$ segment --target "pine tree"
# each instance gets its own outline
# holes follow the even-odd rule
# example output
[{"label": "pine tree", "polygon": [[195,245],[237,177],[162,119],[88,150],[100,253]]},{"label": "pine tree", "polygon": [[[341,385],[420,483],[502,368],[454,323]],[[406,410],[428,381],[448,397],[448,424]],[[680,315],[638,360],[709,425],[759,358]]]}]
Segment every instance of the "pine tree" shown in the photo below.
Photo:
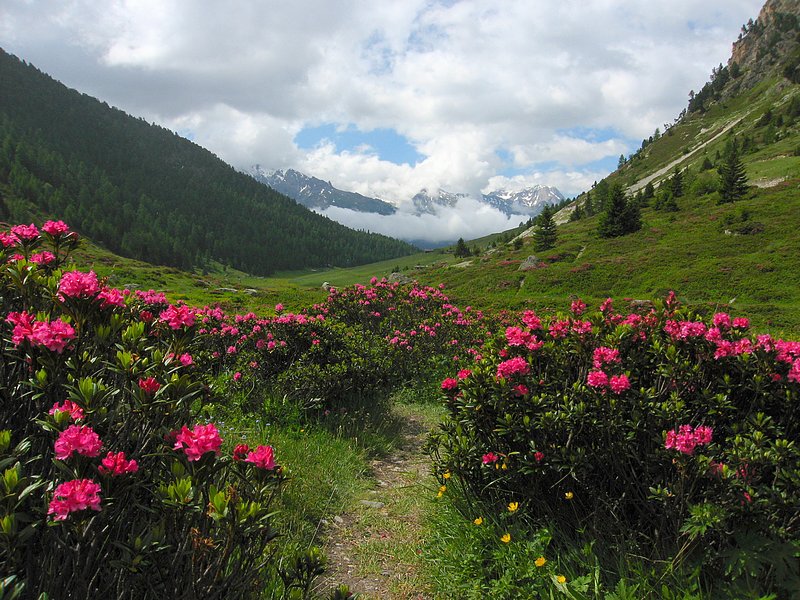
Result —
[{"label": "pine tree", "polygon": [[456,247],[454,251],[454,256],[462,258],[468,257],[471,255],[471,251],[467,246],[463,238],[459,238],[457,242]]},{"label": "pine tree", "polygon": [[719,203],[730,203],[742,198],[747,193],[747,178],[743,164],[739,156],[738,147],[735,140],[726,147],[726,154],[725,159],[719,168],[720,182],[720,198]]},{"label": "pine tree", "polygon": [[553,217],[553,210],[550,205],[546,205],[544,209],[537,219],[537,227],[533,234],[534,240],[534,250],[541,251],[549,249],[555,246],[557,238],[556,224]]},{"label": "pine tree", "polygon": [[584,218],[584,211],[582,205],[580,201],[576,199],[575,202],[575,207],[570,216],[570,222],[578,221]]},{"label": "pine tree", "polygon": [[641,219],[638,204],[626,200],[623,189],[620,185],[616,184],[610,190],[605,210],[600,216],[598,232],[601,237],[618,237],[636,231],[641,228]]},{"label": "pine tree", "polygon": [[584,214],[589,217],[593,216],[595,214],[593,201],[590,190],[585,193],[584,210]]}]

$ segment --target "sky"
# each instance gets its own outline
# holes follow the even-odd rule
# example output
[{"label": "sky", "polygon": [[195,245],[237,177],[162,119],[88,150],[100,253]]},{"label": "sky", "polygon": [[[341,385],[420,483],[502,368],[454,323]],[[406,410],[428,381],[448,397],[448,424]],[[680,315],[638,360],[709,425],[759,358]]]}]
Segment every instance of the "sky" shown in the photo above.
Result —
[{"label": "sky", "polygon": [[[237,168],[294,169],[332,183],[335,187],[392,202],[404,210],[417,191],[442,189],[477,196],[482,192],[550,184],[571,198],[615,169],[620,155],[636,152],[644,138],[673,120],[687,104],[689,90],[700,90],[717,64],[726,63],[742,23],[757,16],[764,0],[291,0],[1,0],[0,5],[0,46],[65,84],[193,140]],[[408,226],[434,238],[435,227],[449,225],[448,233],[477,230],[467,202],[454,212],[416,223],[403,216]],[[328,215],[353,226],[391,233],[400,221],[337,213]],[[506,216],[482,213],[486,227],[501,226]]]}]

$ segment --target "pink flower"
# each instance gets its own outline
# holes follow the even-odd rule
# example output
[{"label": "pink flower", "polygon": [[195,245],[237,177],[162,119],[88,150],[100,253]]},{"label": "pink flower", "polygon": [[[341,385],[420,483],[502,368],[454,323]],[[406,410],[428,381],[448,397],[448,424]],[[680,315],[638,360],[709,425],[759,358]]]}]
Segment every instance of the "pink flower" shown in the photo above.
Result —
[{"label": "pink flower", "polygon": [[71,271],[63,274],[59,284],[59,296],[63,301],[65,297],[80,298],[88,298],[96,296],[99,292],[100,288],[97,276],[93,271],[86,273],[78,271]]},{"label": "pink flower", "polygon": [[99,511],[101,499],[98,494],[101,490],[100,485],[91,479],[77,479],[62,483],[56,489],[48,510],[48,514],[54,514],[57,521],[65,520],[70,513],[88,509]]},{"label": "pink flower", "polygon": [[11,228],[11,233],[22,241],[31,241],[36,239],[40,236],[39,231],[33,223],[29,225],[16,225]]},{"label": "pink flower", "polygon": [[233,453],[233,459],[236,461],[241,461],[245,459],[250,451],[250,447],[246,444],[239,444],[234,447]]},{"label": "pink flower", "polygon": [[127,460],[124,452],[114,453],[109,451],[107,455],[102,461],[102,465],[98,466],[98,471],[102,474],[109,474],[113,476],[117,476],[127,473],[133,473],[138,471],[138,465],[136,460]]},{"label": "pink flower", "polygon": [[54,237],[69,233],[69,226],[61,220],[55,221],[49,220],[44,223],[42,227],[43,231]]},{"label": "pink flower", "polygon": [[488,452],[482,456],[482,462],[484,465],[496,463],[499,459],[499,456],[492,452]]},{"label": "pink flower", "polygon": [[47,414],[54,415],[57,411],[69,413],[70,419],[75,421],[82,420],[85,416],[83,410],[76,404],[68,399],[60,404],[56,402]]},{"label": "pink flower", "polygon": [[713,317],[713,322],[715,326],[721,329],[726,329],[730,328],[732,324],[731,319],[729,315],[725,313],[716,313]]},{"label": "pink flower", "polygon": [[542,328],[541,320],[539,318],[533,311],[527,310],[523,314],[522,319],[523,323],[531,330],[537,330]]},{"label": "pink flower", "polygon": [[593,366],[598,369],[602,368],[603,364],[618,363],[620,362],[619,350],[601,346],[595,349],[593,353]]},{"label": "pink flower", "polygon": [[582,300],[578,299],[573,301],[572,301],[570,309],[572,313],[576,316],[581,316],[585,311],[587,306]]},{"label": "pink flower", "polygon": [[176,442],[173,448],[175,450],[183,450],[189,461],[198,461],[205,452],[214,452],[218,454],[223,440],[213,422],[206,425],[196,425],[191,431],[185,426],[176,434],[175,438]]},{"label": "pink flower", "polygon": [[543,460],[544,456],[544,454],[540,451],[538,451],[534,453],[534,459],[537,461],[535,462],[540,462]]},{"label": "pink flower", "polygon": [[55,457],[60,460],[65,460],[69,458],[75,453],[89,457],[94,457],[99,455],[102,443],[96,432],[90,426],[84,426],[72,425],[60,433],[58,438],[55,443]]},{"label": "pink flower", "polygon": [[800,359],[796,359],[792,364],[792,366],[787,376],[788,380],[793,382],[800,383]]},{"label": "pink flower", "polygon": [[709,427],[705,426],[700,426],[693,430],[692,425],[681,425],[677,431],[673,429],[666,433],[665,449],[674,449],[690,456],[698,445],[705,445],[711,442],[713,430]]},{"label": "pink flower", "polygon": [[469,377],[472,373],[473,372],[469,369],[464,368],[458,371],[457,375],[458,379],[465,379]]},{"label": "pink flower", "polygon": [[235,372],[233,376],[233,380],[236,382],[238,382],[241,380],[242,376],[241,372],[237,372],[239,371]]},{"label": "pink flower", "polygon": [[592,387],[604,387],[608,385],[608,375],[604,372],[600,370],[593,370],[588,373],[587,380],[587,384]]},{"label": "pink flower", "polygon": [[453,378],[447,378],[442,381],[441,386],[441,390],[450,390],[458,388],[458,381]]},{"label": "pink flower", "polygon": [[614,393],[619,394],[626,390],[630,388],[630,383],[628,377],[624,374],[617,376],[613,376],[610,378],[609,385],[611,389]]},{"label": "pink flower", "polygon": [[26,340],[31,340],[34,334],[35,316],[24,311],[20,313],[12,312],[7,315],[6,321],[14,326],[12,333],[12,342],[16,347]]},{"label": "pink flower", "polygon": [[155,378],[151,376],[152,377],[142,378],[138,381],[138,385],[142,391],[144,391],[148,395],[152,396],[160,389],[161,385]]},{"label": "pink flower", "polygon": [[190,327],[194,325],[195,321],[195,315],[193,310],[185,305],[171,305],[159,314],[159,319],[167,323],[173,330],[177,330],[185,326]]},{"label": "pink flower", "polygon": [[20,242],[19,238],[15,235],[11,233],[5,232],[0,232],[0,244],[5,248],[14,247]]},{"label": "pink flower", "polygon": [[742,317],[738,317],[733,320],[733,327],[740,329],[748,329],[750,325],[748,318]]},{"label": "pink flower", "polygon": [[524,396],[528,394],[529,393],[529,389],[524,385],[523,384],[519,384],[513,388],[515,393],[520,396]]},{"label": "pink flower", "polygon": [[167,304],[167,302],[165,294],[151,289],[147,291],[136,290],[135,295],[140,299],[146,304],[150,305],[154,305]]},{"label": "pink flower", "polygon": [[56,258],[54,254],[48,251],[44,251],[40,253],[32,253],[29,258],[29,262],[40,265],[46,265],[56,260]]},{"label": "pink flower", "polygon": [[277,303],[274,308],[276,313],[281,313],[284,309],[284,305],[283,307],[282,303]]},{"label": "pink flower", "polygon": [[502,378],[506,378],[506,379],[515,374],[526,375],[530,370],[530,366],[523,357],[516,357],[500,363],[497,368],[496,376],[498,379]]},{"label": "pink flower", "polygon": [[179,358],[180,363],[184,366],[187,367],[192,365],[193,364],[193,360],[192,356],[188,353],[183,353]]},{"label": "pink flower", "polygon": [[40,322],[36,324],[32,341],[37,344],[44,346],[48,349],[58,353],[62,353],[70,341],[76,337],[75,331],[72,326],[60,319],[50,322]]},{"label": "pink flower", "polygon": [[125,300],[123,292],[121,290],[114,288],[105,288],[98,294],[97,299],[101,301],[101,308],[107,308],[112,306],[121,307],[125,306]]},{"label": "pink flower", "polygon": [[248,454],[245,461],[253,464],[257,467],[266,470],[274,470],[276,466],[274,459],[274,452],[272,447],[270,446],[259,445],[256,449]]}]

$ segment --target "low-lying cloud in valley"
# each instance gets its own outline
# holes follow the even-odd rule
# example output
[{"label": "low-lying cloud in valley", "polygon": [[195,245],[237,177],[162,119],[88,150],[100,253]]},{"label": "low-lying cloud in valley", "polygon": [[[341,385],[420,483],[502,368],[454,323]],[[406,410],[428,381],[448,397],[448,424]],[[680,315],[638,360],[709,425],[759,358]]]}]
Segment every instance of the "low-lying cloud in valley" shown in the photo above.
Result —
[{"label": "low-lying cloud in valley", "polygon": [[460,237],[467,239],[473,239],[512,228],[529,219],[527,215],[507,215],[496,209],[471,198],[461,198],[455,206],[438,206],[435,214],[426,213],[416,214],[402,209],[392,215],[380,215],[333,207],[318,212],[336,221],[353,228],[379,233],[406,240],[412,240],[426,247],[434,247],[454,242]]}]

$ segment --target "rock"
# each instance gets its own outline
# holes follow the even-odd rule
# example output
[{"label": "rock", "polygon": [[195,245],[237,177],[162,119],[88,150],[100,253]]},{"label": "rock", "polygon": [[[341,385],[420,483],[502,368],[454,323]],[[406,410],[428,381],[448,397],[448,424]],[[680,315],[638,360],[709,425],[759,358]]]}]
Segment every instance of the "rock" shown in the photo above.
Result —
[{"label": "rock", "polygon": [[344,524],[344,519],[338,515],[333,516],[333,520],[336,524],[340,525]]},{"label": "rock", "polygon": [[259,294],[259,291],[255,289],[251,288],[248,288],[243,290],[243,292],[251,296],[255,296]]},{"label": "rock", "polygon": [[376,501],[365,500],[361,500],[360,503],[365,506],[372,508],[376,508],[377,509],[382,508],[386,505],[385,504],[384,502]]},{"label": "rock", "polygon": [[409,277],[399,272],[394,272],[389,275],[388,280],[390,282],[395,282],[403,285],[412,283],[413,280]]},{"label": "rock", "polygon": [[530,255],[521,263],[518,270],[523,271],[534,269],[538,268],[539,263],[539,259],[534,255]]},{"label": "rock", "polygon": [[236,293],[237,291],[235,288],[221,287],[216,291],[231,293]]}]

